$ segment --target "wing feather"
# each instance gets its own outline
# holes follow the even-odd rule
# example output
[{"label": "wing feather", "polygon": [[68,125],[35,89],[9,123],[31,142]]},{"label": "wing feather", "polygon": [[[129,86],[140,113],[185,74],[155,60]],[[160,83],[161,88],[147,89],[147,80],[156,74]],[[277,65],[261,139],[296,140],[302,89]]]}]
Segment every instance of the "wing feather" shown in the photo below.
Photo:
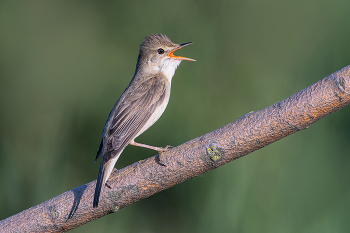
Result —
[{"label": "wing feather", "polygon": [[104,132],[103,139],[104,140],[102,152],[105,161],[110,159],[108,155],[115,154],[106,152],[123,150],[133,138],[135,138],[144,125],[145,125],[157,108],[164,102],[167,90],[166,82],[161,76],[151,76],[141,83],[134,85],[131,83],[127,90],[123,93],[111,113],[107,121]]}]

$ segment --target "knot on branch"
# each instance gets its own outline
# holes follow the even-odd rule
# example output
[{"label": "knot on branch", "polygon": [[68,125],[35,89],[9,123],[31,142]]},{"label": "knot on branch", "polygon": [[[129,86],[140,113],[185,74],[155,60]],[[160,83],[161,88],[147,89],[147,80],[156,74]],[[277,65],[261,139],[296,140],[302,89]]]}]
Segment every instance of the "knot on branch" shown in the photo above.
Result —
[{"label": "knot on branch", "polygon": [[219,148],[218,144],[214,141],[210,141],[207,148],[207,154],[211,160],[215,162],[220,159],[223,155],[224,154],[222,150]]}]

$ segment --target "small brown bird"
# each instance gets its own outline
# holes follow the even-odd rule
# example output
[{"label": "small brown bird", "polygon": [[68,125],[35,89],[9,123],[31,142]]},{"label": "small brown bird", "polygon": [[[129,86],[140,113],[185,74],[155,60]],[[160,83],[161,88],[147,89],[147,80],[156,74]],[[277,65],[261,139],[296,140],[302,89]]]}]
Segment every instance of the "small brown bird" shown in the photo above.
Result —
[{"label": "small brown bird", "polygon": [[94,195],[93,207],[97,207],[102,189],[106,183],[121,153],[128,144],[153,149],[159,152],[165,151],[168,147],[162,148],[147,145],[135,142],[134,139],[154,124],[160,117],[164,111],[169,101],[171,85],[171,81],[176,69],[182,60],[195,61],[195,60],[188,58],[174,55],[173,53],[177,50],[192,43],[176,44],[171,41],[166,35],[158,34],[152,34],[144,38],[144,42],[140,46],[139,54],[135,72],[133,77],[128,86],[112,109],[107,120],[103,131],[102,138],[95,161],[102,155],[100,168]]}]

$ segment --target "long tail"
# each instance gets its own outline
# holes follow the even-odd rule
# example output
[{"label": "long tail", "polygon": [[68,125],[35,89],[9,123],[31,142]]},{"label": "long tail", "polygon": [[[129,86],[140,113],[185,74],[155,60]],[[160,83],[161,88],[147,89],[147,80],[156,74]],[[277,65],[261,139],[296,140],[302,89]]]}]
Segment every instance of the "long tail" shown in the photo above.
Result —
[{"label": "long tail", "polygon": [[120,151],[120,153],[114,156],[115,157],[111,159],[106,162],[103,161],[103,157],[101,160],[101,163],[99,171],[98,178],[96,184],[95,192],[94,196],[93,207],[95,208],[98,206],[99,202],[100,195],[103,189],[104,185],[107,181],[110,175],[111,174],[115,164],[119,157],[121,153]]}]

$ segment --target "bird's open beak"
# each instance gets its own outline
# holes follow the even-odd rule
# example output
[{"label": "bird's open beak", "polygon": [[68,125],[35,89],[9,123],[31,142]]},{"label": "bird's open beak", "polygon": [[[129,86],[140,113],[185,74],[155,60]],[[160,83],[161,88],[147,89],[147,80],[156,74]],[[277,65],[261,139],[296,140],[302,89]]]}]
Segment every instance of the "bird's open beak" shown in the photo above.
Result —
[{"label": "bird's open beak", "polygon": [[196,61],[196,60],[189,58],[179,56],[175,56],[173,53],[178,50],[185,46],[186,46],[193,43],[194,42],[186,42],[188,43],[180,44],[180,46],[172,51],[167,55],[168,57],[177,59],[181,60]]}]

